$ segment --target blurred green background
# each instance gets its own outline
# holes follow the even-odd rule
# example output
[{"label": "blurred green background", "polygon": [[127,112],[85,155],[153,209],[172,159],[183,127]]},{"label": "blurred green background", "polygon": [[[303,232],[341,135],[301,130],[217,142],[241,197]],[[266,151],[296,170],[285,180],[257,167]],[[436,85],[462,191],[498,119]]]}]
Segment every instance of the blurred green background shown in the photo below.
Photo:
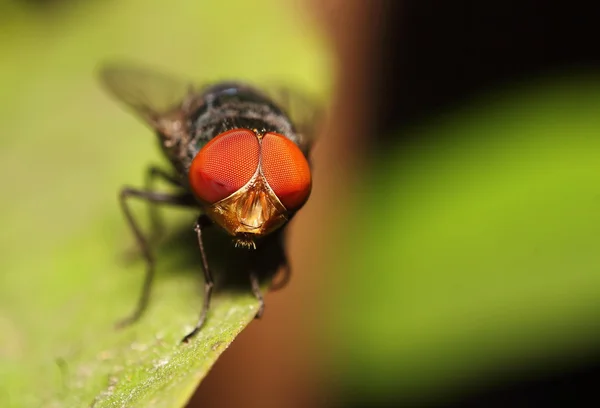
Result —
[{"label": "blurred green background", "polygon": [[[438,42],[388,22],[398,11],[385,2],[235,1],[209,2],[65,1],[0,3],[0,145],[2,185],[0,256],[0,407],[184,406],[195,391],[189,406],[388,406],[469,401],[472,406],[501,406],[531,384],[541,384],[548,399],[559,400],[548,377],[558,376],[577,385],[578,371],[592,367],[586,381],[597,375],[600,310],[600,75],[596,64],[578,64],[575,41],[561,65],[549,57],[533,68],[532,59],[508,58],[512,49],[533,55],[519,36],[503,36],[504,24],[496,30],[506,43],[485,43],[504,63],[473,64],[468,55],[488,55],[480,49],[457,48],[448,56]],[[315,155],[314,196],[292,225],[289,249],[294,270],[290,286],[268,296],[264,320],[250,324],[222,357],[196,392],[199,381],[237,334],[252,320],[255,304],[249,291],[217,293],[211,321],[191,348],[176,343],[195,320],[201,302],[199,260],[191,227],[194,213],[163,211],[172,228],[158,252],[158,277],[149,311],[139,324],[125,331],[114,331],[111,324],[129,311],[137,297],[143,271],[142,261],[125,262],[122,255],[134,244],[117,206],[117,191],[123,184],[142,185],[145,165],[162,162],[150,131],[103,94],[94,76],[100,62],[116,58],[133,59],[205,82],[228,78],[284,83],[320,95],[329,112]],[[492,64],[521,75],[488,78],[458,97],[453,96],[492,70]],[[478,33],[455,22],[450,32],[440,25],[438,38],[456,38],[453,29],[476,41]],[[439,23],[446,11],[431,9],[425,18]],[[416,2],[406,2],[405,20],[415,15]],[[548,40],[547,54],[563,46]],[[569,406],[575,406],[576,396],[564,394]],[[431,64],[430,55],[438,55],[443,64]]]},{"label": "blurred green background", "polygon": [[331,335],[344,384],[352,395],[366,393],[376,401],[399,392],[405,399],[419,398],[435,390],[439,397],[479,387],[535,369],[559,372],[579,362],[592,362],[598,344],[600,323],[600,244],[597,237],[600,226],[600,160],[600,77],[584,71],[548,77],[476,98],[429,123],[409,127],[403,131],[427,143],[406,145],[377,155],[352,198],[352,233],[345,230],[340,238],[344,260],[331,260],[342,271],[335,305],[329,322],[333,324]]}]

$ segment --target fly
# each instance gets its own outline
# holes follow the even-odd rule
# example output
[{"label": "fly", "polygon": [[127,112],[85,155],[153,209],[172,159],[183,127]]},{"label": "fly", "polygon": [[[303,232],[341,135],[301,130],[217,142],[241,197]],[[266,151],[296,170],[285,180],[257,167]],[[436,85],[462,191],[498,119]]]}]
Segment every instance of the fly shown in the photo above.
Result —
[{"label": "fly", "polygon": [[[307,201],[311,193],[312,183],[309,155],[317,112],[305,97],[286,91],[268,94],[250,85],[239,82],[225,82],[197,88],[190,82],[150,69],[133,65],[107,65],[100,72],[101,81],[110,94],[130,109],[156,133],[162,151],[171,164],[171,172],[151,166],[147,173],[150,180],[161,178],[175,187],[176,193],[157,192],[150,187],[143,189],[124,187],[120,192],[120,204],[125,217],[146,262],[146,272],[141,295],[133,313],[121,322],[120,326],[128,325],[138,320],[146,308],[155,271],[154,258],[148,239],[140,228],[129,207],[129,199],[136,198],[155,204],[161,204],[191,208],[200,211],[195,226],[205,280],[203,305],[197,322],[193,330],[182,339],[186,343],[201,329],[207,319],[213,287],[213,280],[203,243],[203,231],[214,224],[228,233],[236,247],[254,249],[261,244],[261,239],[281,229]],[[260,304],[256,317],[260,317],[265,307],[257,276],[249,270],[252,289]],[[291,113],[296,108],[297,118],[292,124]]]}]

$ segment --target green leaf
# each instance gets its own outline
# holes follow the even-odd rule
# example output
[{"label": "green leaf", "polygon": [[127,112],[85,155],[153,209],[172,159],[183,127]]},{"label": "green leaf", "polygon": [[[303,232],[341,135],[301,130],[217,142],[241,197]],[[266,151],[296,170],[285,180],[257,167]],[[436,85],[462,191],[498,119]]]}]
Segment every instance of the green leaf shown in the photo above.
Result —
[{"label": "green leaf", "polygon": [[[153,134],[102,92],[95,78],[97,66],[104,60],[120,57],[145,62],[203,81],[227,78],[281,81],[321,91],[327,73],[325,52],[318,37],[300,21],[293,18],[298,13],[274,1],[211,3],[184,0],[175,7],[168,1],[150,4],[141,0],[117,2],[81,2],[46,13],[35,14],[23,9],[4,25],[0,43],[4,59],[0,67],[0,170],[4,195],[0,207],[0,249],[0,407],[68,407],[83,406],[182,407],[214,362],[253,317],[257,307],[238,251],[233,256],[231,241],[214,231],[208,238],[209,263],[224,277],[237,274],[238,283],[217,287],[207,325],[189,345],[180,345],[181,338],[194,326],[202,304],[202,270],[193,224],[197,213],[163,209],[168,232],[158,247],[157,277],[148,310],[136,325],[117,331],[112,325],[131,312],[138,298],[144,274],[144,262],[138,258],[126,263],[125,254],[134,247],[134,240],[119,210],[116,194],[122,185],[142,186],[145,166],[161,161]],[[146,219],[146,207],[136,204],[134,211],[139,218]]]}]

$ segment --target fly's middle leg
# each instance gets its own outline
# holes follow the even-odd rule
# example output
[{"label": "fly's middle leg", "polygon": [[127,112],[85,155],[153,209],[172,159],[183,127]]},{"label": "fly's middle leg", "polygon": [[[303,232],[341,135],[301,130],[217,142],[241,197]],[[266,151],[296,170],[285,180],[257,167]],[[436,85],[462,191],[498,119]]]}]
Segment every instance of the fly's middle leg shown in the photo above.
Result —
[{"label": "fly's middle leg", "polygon": [[122,210],[125,217],[146,262],[146,271],[141,293],[136,307],[132,314],[117,323],[117,327],[123,327],[131,324],[138,320],[145,310],[148,304],[153,279],[155,272],[155,260],[150,246],[148,240],[140,228],[130,209],[128,200],[131,198],[137,198],[153,204],[163,204],[188,207],[194,207],[194,202],[193,197],[186,193],[180,194],[172,194],[141,190],[126,187],[121,190],[119,197]]}]

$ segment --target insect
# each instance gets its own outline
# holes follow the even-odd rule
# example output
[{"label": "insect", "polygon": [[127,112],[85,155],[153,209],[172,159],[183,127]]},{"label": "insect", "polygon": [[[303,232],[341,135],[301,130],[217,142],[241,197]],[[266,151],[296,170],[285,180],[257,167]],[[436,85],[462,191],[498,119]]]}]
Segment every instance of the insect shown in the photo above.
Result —
[{"label": "insect", "polygon": [[[231,236],[233,245],[245,250],[255,250],[264,238],[281,230],[303,206],[310,196],[312,185],[309,157],[318,111],[308,97],[282,89],[269,94],[242,82],[223,82],[197,88],[189,81],[135,64],[112,64],[101,67],[100,80],[111,95],[130,109],[156,133],[162,151],[172,166],[170,172],[154,166],[148,169],[148,179],[162,178],[176,189],[175,193],[158,192],[149,187],[143,189],[124,187],[120,192],[120,203],[125,217],[146,262],[146,273],[140,298],[135,311],[118,325],[123,326],[138,320],[146,308],[155,271],[154,258],[148,239],[139,226],[129,206],[129,199],[138,198],[153,204],[163,204],[197,209],[200,213],[194,226],[201,255],[205,281],[203,305],[195,328],[181,340],[187,342],[201,329],[207,318],[213,287],[213,279],[203,241],[203,231],[210,226],[219,227]],[[252,289],[260,304],[256,317],[260,318],[265,308],[256,273],[249,271]],[[295,108],[298,113],[294,123],[290,114]]]}]

